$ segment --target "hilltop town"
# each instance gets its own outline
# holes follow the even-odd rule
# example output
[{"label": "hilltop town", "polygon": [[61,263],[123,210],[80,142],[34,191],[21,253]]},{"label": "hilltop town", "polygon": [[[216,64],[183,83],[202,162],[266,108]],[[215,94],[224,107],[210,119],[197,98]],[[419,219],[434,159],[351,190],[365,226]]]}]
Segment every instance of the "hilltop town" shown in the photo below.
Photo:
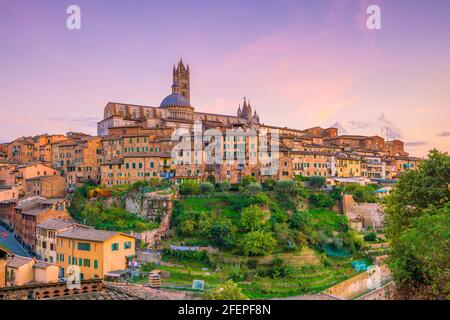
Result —
[{"label": "hilltop town", "polygon": [[[169,291],[159,291],[166,278],[185,286],[197,278],[204,285],[219,283],[230,277],[239,283],[249,297],[275,298],[306,294],[324,294],[324,298],[349,298],[371,293],[369,287],[345,294],[339,283],[357,277],[366,280],[369,264],[379,266],[386,275],[381,285],[389,283],[389,275],[382,262],[385,257],[384,216],[379,200],[389,193],[399,177],[409,170],[417,170],[423,160],[409,154],[400,140],[387,140],[379,136],[340,135],[338,128],[288,128],[265,124],[248,99],[244,98],[235,115],[226,115],[198,112],[191,101],[190,67],[181,60],[173,68],[172,91],[157,107],[110,102],[105,106],[103,120],[98,123],[97,136],[76,132],[21,137],[0,145],[0,219],[3,243],[0,247],[0,289],[0,298],[21,298],[25,293],[24,285],[37,291],[35,299],[60,298],[65,282],[71,275],[71,265],[79,268],[85,289],[72,290],[66,295],[81,298],[94,294],[103,298],[132,299],[185,298],[185,292],[168,285]],[[201,140],[201,152],[192,146],[174,158],[173,150],[180,141],[172,138],[177,131],[192,133],[199,122],[203,131],[213,129],[224,137],[214,141],[224,161],[208,163],[204,150],[213,142]],[[284,291],[275,279],[309,273],[318,279]],[[230,239],[236,237],[256,241],[269,231],[277,236],[260,252]],[[275,159],[278,167],[269,175],[263,173],[269,159]],[[257,276],[273,279],[273,289],[255,280]],[[231,136],[226,133],[239,131],[257,134]],[[139,290],[128,285],[129,280],[137,285],[147,284]],[[302,212],[308,212],[308,224],[305,228]],[[258,265],[264,265],[265,274],[259,273]],[[240,256],[261,258],[240,260]],[[231,238],[213,235],[227,233]]]}]

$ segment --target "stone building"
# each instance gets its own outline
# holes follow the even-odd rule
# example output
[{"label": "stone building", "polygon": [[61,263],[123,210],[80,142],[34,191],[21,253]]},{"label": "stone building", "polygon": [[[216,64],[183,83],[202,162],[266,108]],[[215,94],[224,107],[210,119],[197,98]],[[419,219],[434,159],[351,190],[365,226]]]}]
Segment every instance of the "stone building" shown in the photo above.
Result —
[{"label": "stone building", "polygon": [[46,198],[65,198],[67,189],[65,178],[61,176],[57,175],[51,176],[42,176],[29,179],[25,179],[25,197],[29,197],[40,196]]},{"label": "stone building", "polygon": [[52,154],[52,163],[54,168],[60,171],[61,175],[65,175],[68,190],[73,191],[76,187],[80,187],[85,181],[91,180],[95,182],[100,182],[100,170],[101,148],[101,137],[86,137],[88,138],[76,139],[71,139],[61,143],[54,144],[55,151]]},{"label": "stone building", "polygon": [[194,121],[201,121],[205,124],[224,125],[239,125],[259,123],[259,117],[256,111],[253,111],[250,103],[245,100],[242,109],[240,105],[236,116],[215,114],[199,112],[195,111],[195,107],[191,105],[190,94],[190,71],[189,66],[186,68],[181,60],[173,71],[172,93],[162,100],[159,107],[155,107],[117,103],[111,102],[106,105],[104,112],[104,119],[98,123],[98,136],[108,136],[110,128],[120,127],[141,126],[145,128],[162,128],[167,127],[188,129],[193,127]]},{"label": "stone building", "polygon": [[14,221],[14,229],[17,236],[22,242],[33,250],[36,248],[36,226],[47,220],[52,219],[69,220],[70,217],[67,211],[67,200],[63,199],[47,199],[40,197],[34,197],[18,201],[20,202],[15,206]]},{"label": "stone building", "polygon": [[36,254],[38,258],[46,262],[56,263],[57,259],[56,244],[56,236],[61,232],[75,228],[83,228],[84,226],[79,225],[74,222],[70,221],[54,219],[49,219],[44,221],[36,226]]}]

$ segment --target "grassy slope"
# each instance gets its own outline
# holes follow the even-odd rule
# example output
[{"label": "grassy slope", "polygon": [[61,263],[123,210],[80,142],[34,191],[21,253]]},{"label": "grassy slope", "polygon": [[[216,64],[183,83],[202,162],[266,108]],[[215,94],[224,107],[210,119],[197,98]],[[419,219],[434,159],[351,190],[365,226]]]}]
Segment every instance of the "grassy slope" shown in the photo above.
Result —
[{"label": "grassy slope", "polygon": [[[307,247],[300,252],[283,252],[278,247],[277,252],[270,256],[258,258],[260,264],[257,270],[269,268],[263,264],[269,264],[276,257],[280,257],[292,268],[292,272],[289,276],[280,278],[258,277],[248,282],[244,281],[238,282],[245,294],[252,298],[261,298],[284,297],[319,292],[351,277],[356,274],[350,263],[352,258],[328,258],[328,264],[324,266],[319,257],[319,253]],[[236,268],[236,264],[222,264],[219,272],[200,270],[208,265],[199,266],[191,263],[174,263],[180,266],[160,267],[171,272],[172,276],[168,281],[185,285],[191,285],[193,279],[202,279],[211,287],[221,284],[227,279],[232,271]],[[237,224],[241,213],[235,209],[221,197],[202,198],[197,197],[182,199],[193,211],[213,212],[229,218]],[[345,220],[341,215],[329,210],[316,209],[312,210],[313,222],[318,228],[328,233],[337,232]],[[237,261],[246,259],[230,251],[219,253],[229,258],[237,257]],[[238,266],[242,274],[251,271],[243,263]],[[177,237],[173,240],[195,241],[195,237],[188,239],[181,237]],[[204,273],[210,273],[209,277]]]}]

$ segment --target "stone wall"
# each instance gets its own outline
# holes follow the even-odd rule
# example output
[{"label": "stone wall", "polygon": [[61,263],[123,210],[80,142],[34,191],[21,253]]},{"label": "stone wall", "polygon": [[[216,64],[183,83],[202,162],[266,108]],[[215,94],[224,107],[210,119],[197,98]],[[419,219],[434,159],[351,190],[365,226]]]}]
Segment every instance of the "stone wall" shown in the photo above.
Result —
[{"label": "stone wall", "polygon": [[164,222],[164,217],[172,211],[172,203],[175,198],[175,194],[165,194],[161,192],[154,192],[152,193],[141,194],[137,193],[130,195],[125,198],[125,209],[130,212],[140,216],[148,220],[153,221],[157,221]]},{"label": "stone wall", "polygon": [[384,225],[384,211],[381,205],[377,203],[359,203],[355,202],[352,195],[343,195],[343,209],[344,213],[348,218],[351,224],[355,225],[358,221],[362,221],[362,228],[366,229],[367,227],[371,226],[375,229],[382,229]]},{"label": "stone wall", "polygon": [[395,289],[395,283],[392,281],[379,288],[369,292],[361,297],[357,300],[392,300],[394,299]]},{"label": "stone wall", "polygon": [[81,282],[81,285],[79,289],[69,289],[66,283],[40,284],[38,285],[29,285],[17,287],[12,287],[0,288],[0,300],[38,300],[55,298],[95,292],[99,292],[103,290],[103,284],[101,280],[87,280]]},{"label": "stone wall", "polygon": [[334,286],[326,290],[325,293],[342,299],[349,299],[363,293],[375,288],[383,283],[384,280],[388,279],[389,275],[390,275],[389,271],[385,265],[382,265],[373,267],[368,270]]},{"label": "stone wall", "polygon": [[[137,214],[151,221],[159,221],[160,225],[158,229],[140,233],[132,234],[143,243],[150,245],[154,245],[158,241],[165,237],[166,233],[170,229],[170,225],[173,211],[173,202],[176,198],[176,193],[168,194],[162,194],[157,192],[151,193],[145,194],[142,201],[141,200],[142,206],[139,207],[136,201],[131,198],[127,201],[126,210]],[[130,210],[138,209],[134,211]]]}]

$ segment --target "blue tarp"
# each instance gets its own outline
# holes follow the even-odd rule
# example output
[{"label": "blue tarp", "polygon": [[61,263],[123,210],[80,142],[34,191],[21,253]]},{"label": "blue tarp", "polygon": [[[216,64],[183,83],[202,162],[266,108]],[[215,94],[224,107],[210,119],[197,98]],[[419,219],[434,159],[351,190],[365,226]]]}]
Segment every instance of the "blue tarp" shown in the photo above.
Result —
[{"label": "blue tarp", "polygon": [[358,261],[354,261],[351,263],[355,271],[359,272],[363,271],[367,271],[368,267],[366,261],[362,260]]}]

